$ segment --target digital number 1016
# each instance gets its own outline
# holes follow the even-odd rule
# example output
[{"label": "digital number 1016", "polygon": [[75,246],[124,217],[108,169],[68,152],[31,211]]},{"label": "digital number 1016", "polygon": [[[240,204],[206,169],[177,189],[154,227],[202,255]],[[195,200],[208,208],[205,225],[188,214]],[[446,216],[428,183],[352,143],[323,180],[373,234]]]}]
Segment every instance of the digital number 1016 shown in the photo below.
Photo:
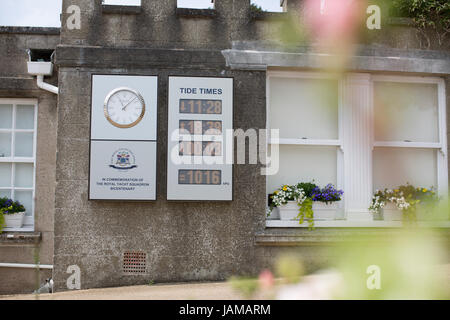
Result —
[{"label": "digital number 1016", "polygon": [[207,185],[221,185],[221,170],[178,170],[178,183],[181,184]]}]

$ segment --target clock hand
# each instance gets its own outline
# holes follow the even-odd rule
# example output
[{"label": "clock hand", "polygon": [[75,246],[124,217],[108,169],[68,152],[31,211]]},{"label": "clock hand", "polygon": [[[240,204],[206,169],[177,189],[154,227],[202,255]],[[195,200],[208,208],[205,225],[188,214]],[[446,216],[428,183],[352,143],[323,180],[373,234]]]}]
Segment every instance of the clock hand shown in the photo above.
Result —
[{"label": "clock hand", "polygon": [[122,109],[122,111],[125,111],[126,107],[137,98],[135,97],[127,103]]},{"label": "clock hand", "polygon": [[117,97],[119,101],[123,108],[124,105],[122,100],[121,100],[119,96],[117,96]]}]

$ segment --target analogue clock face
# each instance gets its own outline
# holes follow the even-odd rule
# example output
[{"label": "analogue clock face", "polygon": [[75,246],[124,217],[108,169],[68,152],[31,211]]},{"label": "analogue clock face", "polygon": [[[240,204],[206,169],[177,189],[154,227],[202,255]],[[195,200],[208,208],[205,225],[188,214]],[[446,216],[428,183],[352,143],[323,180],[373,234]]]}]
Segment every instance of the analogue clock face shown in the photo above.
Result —
[{"label": "analogue clock face", "polygon": [[139,92],[129,88],[117,88],[109,93],[105,100],[104,109],[104,113],[107,120],[113,125],[120,128],[129,128],[138,124],[144,116],[145,110],[145,104],[143,99]]}]

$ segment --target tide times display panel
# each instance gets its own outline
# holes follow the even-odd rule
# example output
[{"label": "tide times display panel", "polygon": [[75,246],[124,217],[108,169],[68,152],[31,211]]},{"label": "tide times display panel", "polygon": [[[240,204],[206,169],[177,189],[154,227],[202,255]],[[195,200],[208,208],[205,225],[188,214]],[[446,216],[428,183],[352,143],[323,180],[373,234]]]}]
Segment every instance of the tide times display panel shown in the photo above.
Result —
[{"label": "tide times display panel", "polygon": [[227,130],[232,130],[233,104],[233,78],[186,77],[170,76],[169,81],[168,150],[167,183],[167,200],[232,200],[232,176],[233,140],[227,141]]}]

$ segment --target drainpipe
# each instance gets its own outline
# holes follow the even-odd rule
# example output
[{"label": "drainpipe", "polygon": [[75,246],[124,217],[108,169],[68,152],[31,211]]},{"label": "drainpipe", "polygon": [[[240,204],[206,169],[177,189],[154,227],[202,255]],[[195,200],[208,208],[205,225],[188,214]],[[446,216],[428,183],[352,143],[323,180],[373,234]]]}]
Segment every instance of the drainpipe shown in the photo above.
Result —
[{"label": "drainpipe", "polygon": [[37,75],[37,86],[42,89],[58,95],[58,87],[54,86],[44,82],[43,79],[44,79],[44,75]]},{"label": "drainpipe", "polygon": [[[50,92],[57,95],[59,90],[58,91],[58,87],[52,85],[44,82],[44,76],[51,76],[53,72],[53,63],[50,61],[31,61],[31,51],[27,50],[28,55],[30,60],[27,62],[28,72],[29,74],[37,77],[37,86],[42,89]],[[49,59],[52,60],[54,53],[54,51]]]},{"label": "drainpipe", "polygon": [[30,264],[12,263],[0,263],[0,267],[11,268],[30,268],[49,269],[53,269],[53,265],[48,265],[34,264]]}]

